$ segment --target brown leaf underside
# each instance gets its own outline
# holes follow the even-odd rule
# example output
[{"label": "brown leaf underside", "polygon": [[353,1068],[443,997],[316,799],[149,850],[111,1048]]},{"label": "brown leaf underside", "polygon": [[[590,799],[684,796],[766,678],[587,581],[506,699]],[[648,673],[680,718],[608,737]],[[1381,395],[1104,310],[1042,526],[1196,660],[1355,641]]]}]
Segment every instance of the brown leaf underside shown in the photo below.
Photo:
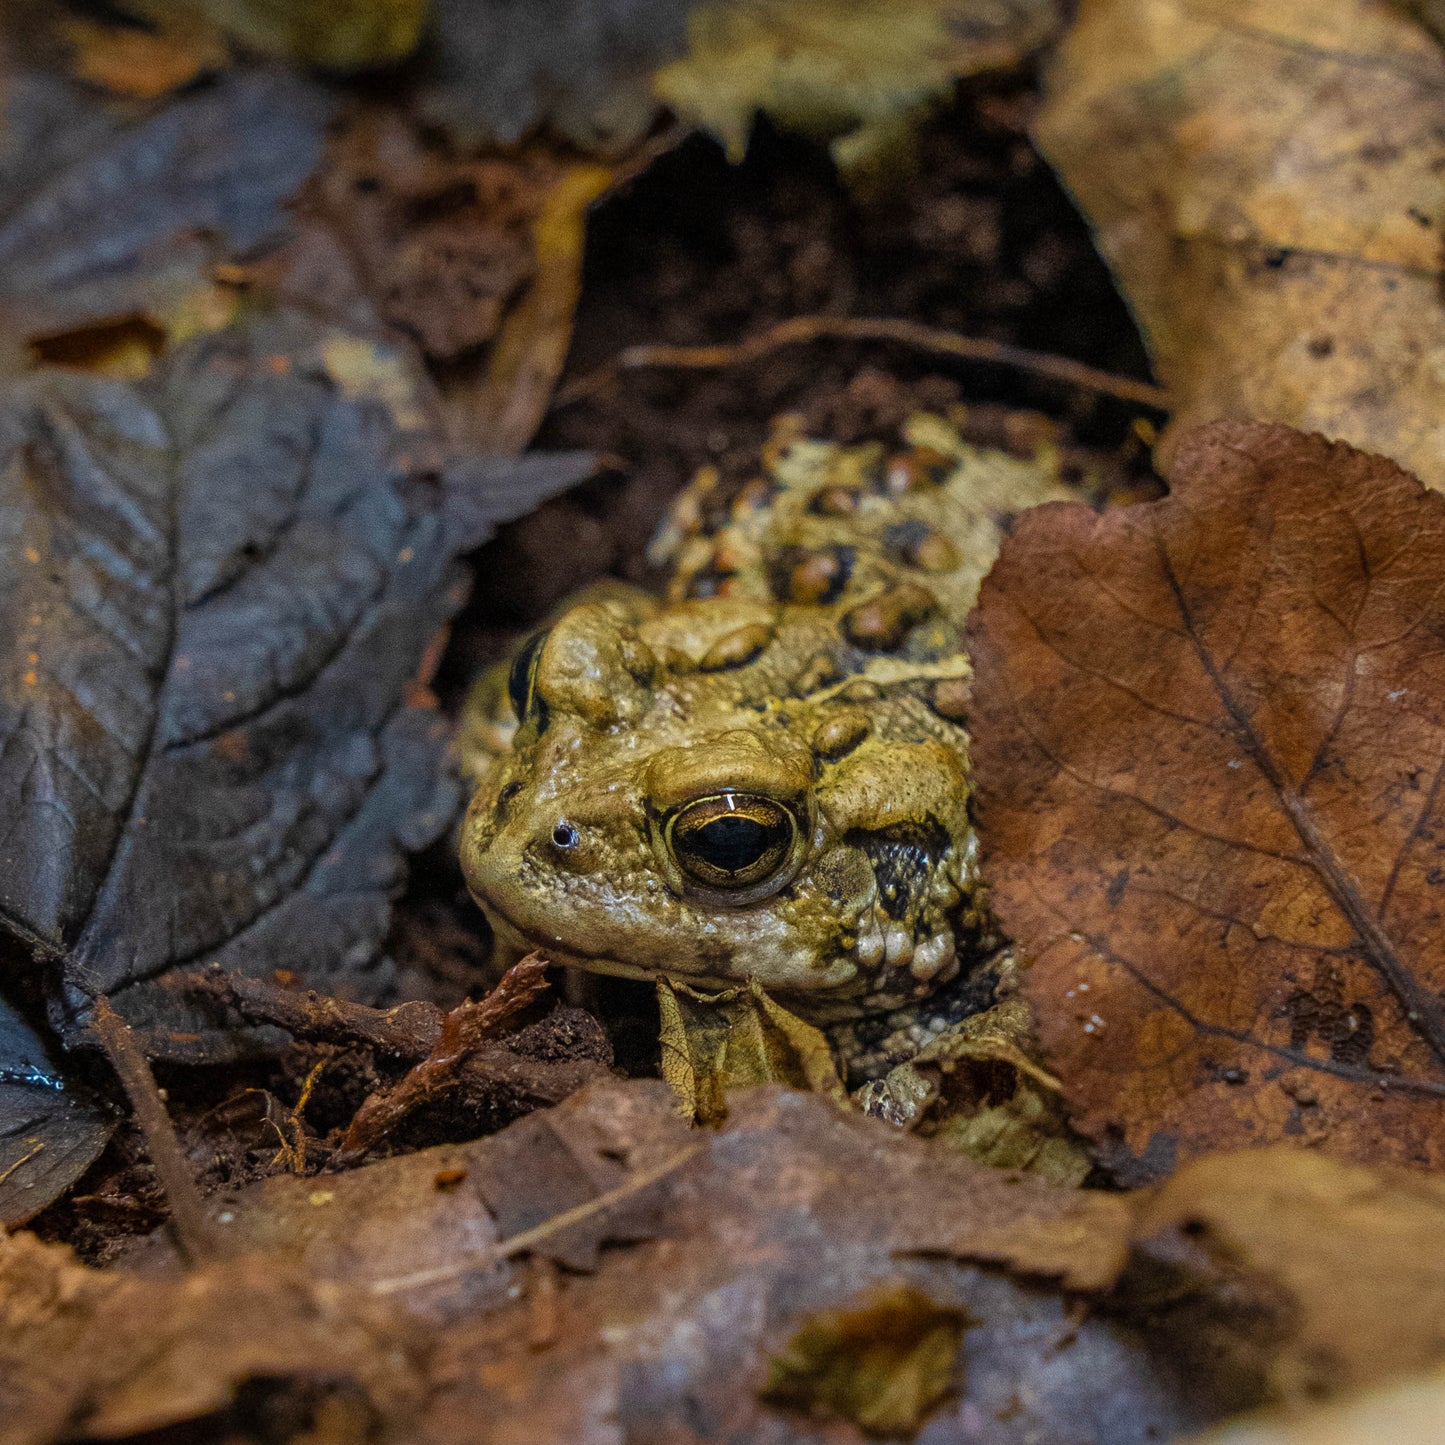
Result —
[{"label": "brown leaf underside", "polygon": [[1034,962],[1028,979],[1046,1045],[1083,1129],[1149,1173],[1176,1154],[1298,1135],[1363,1159],[1445,1164],[1440,1128],[1445,1090],[1445,956],[1445,838],[1440,795],[1445,773],[1445,502],[1388,461],[1275,426],[1221,424],[1198,431],[1181,446],[1169,499],[1097,517],[1083,507],[1049,507],[1024,518],[985,587],[973,629],[978,680],[974,723],[985,842],[999,916]]}]

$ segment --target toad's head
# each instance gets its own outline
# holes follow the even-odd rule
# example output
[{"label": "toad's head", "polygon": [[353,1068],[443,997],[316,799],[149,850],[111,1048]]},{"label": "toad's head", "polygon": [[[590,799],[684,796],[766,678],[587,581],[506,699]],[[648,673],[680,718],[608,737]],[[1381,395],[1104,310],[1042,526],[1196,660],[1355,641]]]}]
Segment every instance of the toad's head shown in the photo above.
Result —
[{"label": "toad's head", "polygon": [[980,926],[966,733],[940,699],[957,699],[968,665],[952,648],[935,646],[931,658],[877,657],[850,643],[830,609],[715,598],[666,605],[613,602],[577,606],[517,657],[510,692],[520,727],[481,785],[464,822],[462,862],[470,888],[490,920],[504,956],[538,948],[554,962],[643,979],[663,975],[706,988],[753,979],[816,1018],[899,1004],[930,991],[957,971],[957,940]]}]

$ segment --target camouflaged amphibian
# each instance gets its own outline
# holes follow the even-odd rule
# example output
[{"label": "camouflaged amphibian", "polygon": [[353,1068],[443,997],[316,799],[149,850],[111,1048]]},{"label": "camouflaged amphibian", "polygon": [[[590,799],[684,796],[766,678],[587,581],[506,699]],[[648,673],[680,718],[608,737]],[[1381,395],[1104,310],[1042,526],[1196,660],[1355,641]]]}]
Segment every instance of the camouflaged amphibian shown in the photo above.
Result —
[{"label": "camouflaged amphibian", "polygon": [[720,519],[709,517],[715,476],[705,472],[679,500],[653,552],[673,568],[666,598],[620,589],[571,609],[522,651],[512,668],[510,694],[519,722],[474,715],[466,735],[494,756],[472,760],[482,778],[463,828],[462,865],[506,958],[539,947],[553,961],[605,973],[717,988],[754,979],[793,1012],[830,1028],[855,1076],[865,1054],[885,1064],[990,998],[969,977],[991,946],[970,816],[971,779],[966,715],[970,672],[960,630],[1010,517],[1024,506],[1066,496],[1047,456],[1027,461],[964,444],[940,418],[918,416],[909,424],[906,449],[844,448],[799,437],[784,424],[765,450],[763,475],[744,488]]}]

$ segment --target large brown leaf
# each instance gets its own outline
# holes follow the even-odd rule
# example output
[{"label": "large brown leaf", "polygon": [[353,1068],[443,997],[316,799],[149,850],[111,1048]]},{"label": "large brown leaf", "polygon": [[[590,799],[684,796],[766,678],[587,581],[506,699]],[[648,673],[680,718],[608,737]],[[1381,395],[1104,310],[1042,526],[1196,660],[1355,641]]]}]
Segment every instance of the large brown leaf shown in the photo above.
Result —
[{"label": "large brown leaf", "polygon": [[1277,426],[1216,423],[1182,443],[1169,499],[1097,516],[1081,506],[1046,507],[1023,518],[984,587],[972,631],[978,685],[974,721],[985,850],[998,913],[1033,964],[1027,980],[1049,1056],[1082,1127],[1128,1168],[1165,1168],[1180,1154],[1295,1135],[1357,1159],[1445,1164],[1445,803],[1445,502],[1388,461]]}]

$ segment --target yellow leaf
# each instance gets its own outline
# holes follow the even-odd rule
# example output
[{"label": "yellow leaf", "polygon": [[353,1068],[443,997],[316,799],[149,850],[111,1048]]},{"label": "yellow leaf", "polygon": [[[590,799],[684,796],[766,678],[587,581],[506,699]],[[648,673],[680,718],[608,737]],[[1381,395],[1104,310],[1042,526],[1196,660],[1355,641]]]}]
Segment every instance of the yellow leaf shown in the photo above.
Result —
[{"label": "yellow leaf", "polygon": [[704,1124],[720,1124],[727,1116],[725,1096],[729,1089],[776,1083],[827,1094],[844,1104],[848,1098],[822,1031],[779,1006],[754,980],[747,987],[706,994],[659,977],[657,988],[662,1025],[662,1074],[677,1096],[679,1112]]},{"label": "yellow leaf", "polygon": [[898,1279],[878,1285],[863,1295],[852,1308],[820,1311],[808,1317],[785,1349],[770,1360],[768,1380],[761,1394],[769,1402],[854,1421],[870,1434],[893,1437],[912,1435],[933,1408],[959,1385],[958,1354],[963,1332],[971,1322],[965,1310],[938,1304],[913,1284]]}]

